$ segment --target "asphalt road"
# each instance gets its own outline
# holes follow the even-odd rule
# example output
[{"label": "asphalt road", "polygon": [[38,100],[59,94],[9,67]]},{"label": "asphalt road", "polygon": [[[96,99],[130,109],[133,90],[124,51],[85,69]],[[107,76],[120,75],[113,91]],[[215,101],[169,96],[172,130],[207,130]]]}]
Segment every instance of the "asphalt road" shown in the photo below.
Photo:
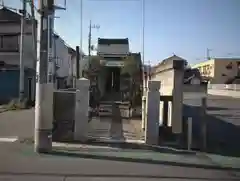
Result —
[{"label": "asphalt road", "polygon": [[19,181],[23,180],[24,181],[32,180],[37,181],[43,180],[58,181],[92,180],[112,180],[116,181],[125,180],[137,181],[148,180],[155,181],[160,180],[169,181],[192,180],[197,181],[204,180],[208,181],[212,180],[221,181],[240,180],[238,176],[232,172],[228,171],[189,167],[158,164],[137,163],[122,161],[113,161],[101,159],[88,159],[79,157],[47,155],[38,155],[33,152],[31,146],[11,143],[0,143],[0,181],[4,180]]},{"label": "asphalt road", "polygon": [[34,130],[34,109],[29,109],[31,110],[12,111],[11,111],[0,113],[0,137],[17,137],[20,139],[30,138],[33,136]]},{"label": "asphalt road", "polygon": [[[67,181],[84,180],[114,180],[112,181],[129,180],[134,181],[149,180],[153,181],[158,180],[170,181],[191,180],[195,181],[204,180],[220,180],[225,181],[236,180],[240,180],[240,175],[233,174],[228,171],[199,168],[180,166],[176,166],[160,164],[156,164],[136,163],[120,161],[112,161],[101,159],[89,159],[67,156],[45,155],[38,155],[33,152],[32,145],[29,145],[18,142],[10,143],[6,143],[0,142],[0,181],[5,180],[13,180],[11,181],[20,180],[63,180]],[[33,137],[34,117],[34,109],[30,110],[7,112],[0,114],[0,137],[9,137],[16,136],[20,139],[30,138]],[[230,103],[232,107],[232,102],[236,100],[231,100]],[[222,104],[226,107],[226,102]],[[215,102],[216,106],[220,104]]]}]

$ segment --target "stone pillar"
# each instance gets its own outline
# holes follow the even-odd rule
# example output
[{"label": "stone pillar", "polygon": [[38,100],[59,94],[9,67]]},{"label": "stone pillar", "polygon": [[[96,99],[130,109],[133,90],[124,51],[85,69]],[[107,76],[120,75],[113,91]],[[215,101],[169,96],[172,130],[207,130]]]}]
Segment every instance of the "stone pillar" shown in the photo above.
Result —
[{"label": "stone pillar", "polygon": [[160,95],[160,91],[159,93],[160,85],[160,81],[149,81],[148,83],[147,102],[147,114],[145,132],[145,140],[146,144],[156,145],[158,144],[159,130],[159,113]]},{"label": "stone pillar", "polygon": [[76,89],[77,87],[76,95],[75,112],[75,116],[74,135],[74,140],[80,141],[84,141],[83,142],[87,140],[88,127],[89,101],[89,90],[90,82],[89,80],[84,78],[79,78],[81,79],[76,80]]},{"label": "stone pillar", "polygon": [[175,60],[177,61],[173,61],[174,76],[172,93],[173,97],[172,108],[172,130],[174,134],[181,134],[182,132],[182,120],[183,102],[183,88],[184,70],[184,64],[185,62],[181,60]]},{"label": "stone pillar", "polygon": [[146,97],[144,94],[142,97],[142,129],[144,130],[145,129],[146,119],[147,112],[146,111]]}]

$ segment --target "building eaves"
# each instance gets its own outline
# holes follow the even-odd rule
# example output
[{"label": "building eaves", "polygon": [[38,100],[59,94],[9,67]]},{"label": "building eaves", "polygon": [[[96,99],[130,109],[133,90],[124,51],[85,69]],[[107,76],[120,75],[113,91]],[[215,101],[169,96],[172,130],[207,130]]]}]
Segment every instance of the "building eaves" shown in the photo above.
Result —
[{"label": "building eaves", "polygon": [[5,7],[4,7],[0,9],[0,22],[20,22],[21,20],[21,15],[17,13],[12,11]]},{"label": "building eaves", "polygon": [[103,45],[118,44],[127,44],[125,45],[129,44],[129,42],[128,38],[122,39],[112,39],[98,38],[98,45]]}]

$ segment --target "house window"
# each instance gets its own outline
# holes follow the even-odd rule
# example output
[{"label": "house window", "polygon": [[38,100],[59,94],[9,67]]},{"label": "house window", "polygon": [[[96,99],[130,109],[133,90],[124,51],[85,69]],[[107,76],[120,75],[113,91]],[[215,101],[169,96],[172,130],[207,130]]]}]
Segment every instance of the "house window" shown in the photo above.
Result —
[{"label": "house window", "polygon": [[3,52],[19,52],[19,35],[13,34],[9,34],[7,35],[0,35],[0,51]]}]

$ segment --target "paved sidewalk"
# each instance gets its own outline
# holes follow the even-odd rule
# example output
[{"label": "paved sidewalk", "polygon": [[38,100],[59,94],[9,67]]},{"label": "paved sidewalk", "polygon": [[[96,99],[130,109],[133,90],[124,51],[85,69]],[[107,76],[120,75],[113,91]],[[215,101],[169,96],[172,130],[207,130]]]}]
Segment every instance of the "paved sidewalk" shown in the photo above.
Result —
[{"label": "paved sidewalk", "polygon": [[0,113],[8,111],[7,110],[6,105],[0,105]]},{"label": "paved sidewalk", "polygon": [[90,158],[93,157],[93,158],[97,157],[114,160],[115,159],[119,160],[121,159],[136,162],[144,162],[172,164],[181,164],[195,166],[196,168],[201,167],[211,168],[216,169],[236,170],[240,173],[240,158],[235,158],[223,157],[216,155],[208,155],[203,153],[189,154],[184,154],[176,152],[168,153],[159,152],[143,149],[135,149],[119,148],[108,146],[103,146],[76,144],[64,144],[54,143],[53,146],[54,153],[62,155],[66,154],[67,155],[72,155]]},{"label": "paved sidewalk", "polygon": [[[80,151],[76,152],[63,150],[64,151],[59,150],[47,155],[45,154],[37,154],[33,152],[32,145],[20,146],[15,146],[11,149],[8,147],[4,147],[0,151],[1,152],[0,157],[2,161],[0,164],[0,180],[32,180],[36,181],[45,180],[64,180],[68,181],[79,180],[83,181],[88,180],[104,180],[108,181],[113,180],[118,181],[142,181],[149,180],[153,181],[162,180],[168,181],[179,180],[218,180],[239,181],[238,177],[229,173],[238,172],[236,171],[229,171],[216,166],[206,160],[193,158],[186,158],[182,156],[178,156],[162,154],[158,154],[153,156],[147,152],[134,150],[112,151],[104,151],[92,153],[88,151],[84,153]],[[181,162],[187,159],[186,163]],[[199,159],[201,160],[201,164],[199,163]]]}]

